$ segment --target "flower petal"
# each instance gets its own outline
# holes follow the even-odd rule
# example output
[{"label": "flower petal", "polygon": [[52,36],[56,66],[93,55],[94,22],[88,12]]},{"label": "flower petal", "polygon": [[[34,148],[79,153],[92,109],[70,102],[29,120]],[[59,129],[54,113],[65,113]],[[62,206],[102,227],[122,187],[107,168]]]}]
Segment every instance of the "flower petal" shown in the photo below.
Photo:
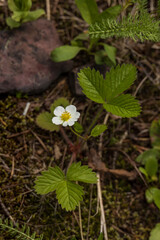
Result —
[{"label": "flower petal", "polygon": [[75,121],[71,119],[71,120],[68,121],[68,125],[71,126],[73,126],[75,123]]},{"label": "flower petal", "polygon": [[80,117],[80,113],[78,112],[76,112],[73,116],[73,118],[78,119]]},{"label": "flower petal", "polygon": [[53,117],[52,120],[53,123],[57,125],[59,125],[63,123],[63,122],[60,117]]},{"label": "flower petal", "polygon": [[70,105],[66,107],[66,111],[68,111],[71,115],[75,113],[76,111],[76,107],[74,105]]},{"label": "flower petal", "polygon": [[63,122],[62,126],[63,125],[65,128],[68,124],[68,123],[67,121]]},{"label": "flower petal", "polygon": [[62,106],[57,106],[59,107],[56,107],[54,111],[54,115],[58,117],[61,116],[62,113],[66,111],[65,110]]}]

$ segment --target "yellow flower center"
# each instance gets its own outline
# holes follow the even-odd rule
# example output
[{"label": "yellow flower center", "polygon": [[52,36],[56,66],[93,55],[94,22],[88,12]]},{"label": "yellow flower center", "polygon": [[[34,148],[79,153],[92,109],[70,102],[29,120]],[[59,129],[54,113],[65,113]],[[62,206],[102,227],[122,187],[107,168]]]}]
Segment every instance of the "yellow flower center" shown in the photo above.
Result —
[{"label": "yellow flower center", "polygon": [[66,112],[62,113],[61,118],[62,121],[67,121],[71,118],[71,114],[69,112],[65,111]]}]

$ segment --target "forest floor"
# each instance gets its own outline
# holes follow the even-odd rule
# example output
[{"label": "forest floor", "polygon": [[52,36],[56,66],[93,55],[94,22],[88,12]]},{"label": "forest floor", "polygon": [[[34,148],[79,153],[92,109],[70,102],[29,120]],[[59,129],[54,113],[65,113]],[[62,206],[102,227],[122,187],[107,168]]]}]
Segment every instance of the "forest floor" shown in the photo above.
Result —
[{"label": "forest floor", "polygon": [[[73,212],[67,212],[61,208],[58,204],[54,193],[43,196],[36,194],[34,187],[34,181],[41,171],[48,169],[48,167],[57,165],[63,169],[67,167],[70,162],[71,156],[71,152],[61,134],[56,132],[48,132],[39,128],[36,124],[36,118],[38,114],[44,111],[48,111],[50,106],[57,98],[62,97],[66,98],[77,107],[86,120],[84,127],[86,130],[100,106],[84,98],[79,98],[72,95],[68,83],[68,76],[67,74],[60,77],[58,84],[51,87],[40,95],[31,96],[24,94],[18,93],[14,95],[4,95],[0,97],[0,206],[0,214],[3,219],[10,218],[22,225],[26,223],[31,229],[39,234],[44,234],[44,240],[60,240],[70,239],[74,236],[80,240],[78,209]],[[136,81],[129,91],[139,99],[142,109],[141,115],[136,118],[124,119],[110,115],[108,121],[108,129],[103,137],[102,146],[103,144],[101,160],[107,168],[134,171],[139,167],[136,158],[144,151],[151,148],[151,140],[149,136],[149,129],[153,120],[160,118],[160,63],[159,54],[160,44],[147,42],[143,43],[137,42],[136,43],[129,39],[122,40],[110,39],[105,41],[117,48],[117,63],[131,63],[136,66],[138,72]],[[147,204],[145,197],[145,191],[147,188],[143,180],[138,174],[131,180],[124,175],[119,176],[101,171],[101,183],[108,235],[110,240],[148,240],[151,229],[160,221],[160,216],[157,207],[153,204]],[[62,1],[55,1],[55,4],[51,5],[51,17],[55,22],[61,40],[64,44],[68,44],[76,35],[87,29],[86,23],[82,20],[73,0]],[[84,238],[94,240],[98,238],[100,227],[100,212],[96,213],[97,207],[97,190],[96,185],[90,186],[84,185],[85,193],[84,200],[81,204],[83,224]],[[100,138],[89,139],[82,155],[76,158],[85,164],[88,164],[89,158],[89,152],[92,148],[98,155]],[[87,60],[94,61],[82,53],[74,61],[75,67],[85,65]],[[45,2],[36,0],[32,7],[45,8]],[[12,239],[4,232],[0,234],[0,240],[7,240]],[[73,141],[77,139],[74,137],[67,127],[65,132]],[[106,8],[107,4],[102,1],[98,1],[100,9]],[[28,101],[30,105],[27,115],[23,115],[24,110]],[[102,124],[107,112],[103,111],[99,120]],[[88,227],[88,216],[91,215]]]}]

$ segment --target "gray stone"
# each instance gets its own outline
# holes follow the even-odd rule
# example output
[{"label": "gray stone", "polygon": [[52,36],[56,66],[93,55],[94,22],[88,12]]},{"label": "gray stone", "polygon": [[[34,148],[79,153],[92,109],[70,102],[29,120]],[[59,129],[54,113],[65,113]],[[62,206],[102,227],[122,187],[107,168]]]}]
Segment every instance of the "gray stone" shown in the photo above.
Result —
[{"label": "gray stone", "polygon": [[71,61],[60,63],[55,63],[51,61],[50,56],[51,51],[62,44],[61,43],[54,25],[54,22],[43,19],[39,19],[36,21],[27,23],[22,25],[20,28],[7,31],[0,32],[0,93],[13,93],[19,91],[30,94],[39,93],[43,91],[49,87],[51,83],[56,83],[58,78],[61,73],[69,71],[72,67],[72,63]]}]

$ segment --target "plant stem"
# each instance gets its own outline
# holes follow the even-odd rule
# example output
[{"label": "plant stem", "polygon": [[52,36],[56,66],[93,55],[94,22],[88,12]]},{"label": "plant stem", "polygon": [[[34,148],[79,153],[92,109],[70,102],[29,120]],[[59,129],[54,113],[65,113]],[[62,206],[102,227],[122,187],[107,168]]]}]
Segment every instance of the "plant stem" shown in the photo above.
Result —
[{"label": "plant stem", "polygon": [[67,144],[70,146],[73,146],[73,144],[71,140],[70,140],[62,127],[60,127],[60,131]]},{"label": "plant stem", "polygon": [[105,216],[104,207],[103,205],[102,194],[100,180],[100,175],[101,174],[97,173],[97,181],[98,197],[100,202],[101,218],[101,226],[100,233],[103,232],[104,232],[104,240],[108,240],[107,230]]},{"label": "plant stem", "polygon": [[86,140],[86,138],[82,136],[77,133],[70,127],[70,130],[76,135],[84,140]]},{"label": "plant stem", "polygon": [[84,240],[83,235],[82,221],[81,212],[81,207],[79,202],[79,224],[80,228],[81,240]]},{"label": "plant stem", "polygon": [[92,128],[95,124],[103,111],[103,106],[101,106],[98,112],[92,122],[88,129],[87,128],[86,135],[90,132]]}]

